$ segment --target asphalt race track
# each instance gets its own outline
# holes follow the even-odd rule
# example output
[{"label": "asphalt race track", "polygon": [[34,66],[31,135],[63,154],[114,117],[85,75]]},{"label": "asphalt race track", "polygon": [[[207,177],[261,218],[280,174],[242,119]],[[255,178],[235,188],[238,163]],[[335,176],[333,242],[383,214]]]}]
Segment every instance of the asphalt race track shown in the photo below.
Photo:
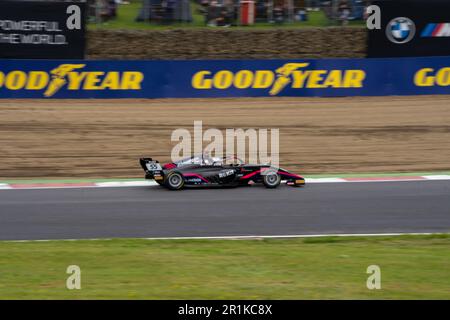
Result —
[{"label": "asphalt race track", "polygon": [[416,181],[409,182],[334,183],[310,184],[303,188],[295,188],[283,186],[273,191],[260,186],[232,189],[185,190],[174,192],[157,187],[95,188],[20,190],[0,190],[0,240],[72,239],[126,237],[178,237],[321,234],[340,233],[450,232],[450,181]]}]

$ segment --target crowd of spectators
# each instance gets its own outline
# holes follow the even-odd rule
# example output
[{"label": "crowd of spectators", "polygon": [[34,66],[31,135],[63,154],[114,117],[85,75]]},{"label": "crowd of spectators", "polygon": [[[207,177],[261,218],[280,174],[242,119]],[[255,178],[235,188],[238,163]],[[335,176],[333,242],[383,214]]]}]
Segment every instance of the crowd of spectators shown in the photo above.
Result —
[{"label": "crowd of spectators", "polygon": [[329,0],[322,2],[322,6],[323,10],[329,19],[339,21],[341,25],[348,25],[349,21],[356,20],[361,20],[365,19],[365,8],[369,5],[371,1],[367,0],[335,0],[333,1]]},{"label": "crowd of spectators", "polygon": [[191,22],[192,18],[190,2],[189,0],[143,0],[142,8],[136,20],[139,21],[150,21],[162,23],[185,22]]},{"label": "crowd of spectators", "polygon": [[[209,26],[227,26],[234,25],[238,23],[240,3],[236,0],[199,0],[201,7],[200,11],[205,16],[205,24]],[[288,7],[289,1],[285,0],[276,0],[272,1],[268,0],[254,0],[255,18],[255,22],[272,22],[281,23],[287,19],[288,15]]]},{"label": "crowd of spectators", "polygon": [[[309,11],[317,11],[322,10],[331,21],[339,21],[342,25],[346,25],[352,20],[364,20],[364,9],[369,4],[369,0],[254,0],[254,22],[261,22],[279,24],[296,21],[308,21]],[[142,8],[137,17],[136,21],[149,21],[166,23],[179,22],[192,22],[191,5],[190,0],[142,0]],[[241,0],[195,0],[198,4],[199,12],[203,15],[205,25],[225,27],[239,24]],[[116,17],[118,4],[127,3],[123,0],[88,0],[89,4],[90,16],[95,18],[96,22],[104,22]]]},{"label": "crowd of spectators", "polygon": [[[329,19],[338,21],[343,25],[347,25],[350,20],[362,20],[364,17],[364,10],[370,1],[364,0],[254,0],[255,12],[255,21],[279,24],[286,22],[299,21],[308,21],[308,12],[323,10]],[[237,24],[239,16],[239,0],[197,0],[201,7],[200,11],[205,18],[205,24],[211,26],[228,26]]]}]

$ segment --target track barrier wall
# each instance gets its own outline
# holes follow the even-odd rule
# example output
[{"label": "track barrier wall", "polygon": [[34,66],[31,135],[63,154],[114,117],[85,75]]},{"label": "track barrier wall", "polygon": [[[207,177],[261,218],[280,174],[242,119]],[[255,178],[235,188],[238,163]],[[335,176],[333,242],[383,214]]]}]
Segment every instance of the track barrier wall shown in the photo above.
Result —
[{"label": "track barrier wall", "polygon": [[68,60],[0,60],[0,98],[175,98],[305,96],[309,97],[402,95],[443,94],[450,94],[450,57],[416,58],[342,59],[262,60],[221,60],[127,61],[104,60],[98,61]]}]

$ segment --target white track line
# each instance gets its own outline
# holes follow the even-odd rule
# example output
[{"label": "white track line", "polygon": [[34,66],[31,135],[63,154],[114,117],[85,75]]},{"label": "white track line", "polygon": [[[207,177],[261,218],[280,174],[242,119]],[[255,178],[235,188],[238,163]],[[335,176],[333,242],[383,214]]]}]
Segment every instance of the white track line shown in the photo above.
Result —
[{"label": "white track line", "polygon": [[450,231],[448,232],[434,232],[412,233],[405,232],[405,233],[400,232],[396,233],[379,233],[337,234],[311,234],[289,235],[261,235],[227,236],[208,236],[186,237],[158,237],[136,238],[105,238],[77,239],[52,239],[30,240],[1,240],[1,242],[40,242],[63,241],[110,241],[116,239],[120,239],[129,240],[133,239],[138,240],[255,240],[262,239],[305,238],[335,237],[372,237],[395,236],[409,235],[413,236],[430,235],[450,235]]},{"label": "white track line", "polygon": [[446,234],[450,234],[450,233],[370,233],[366,234],[362,233],[360,234],[314,234],[292,235],[265,235],[257,236],[259,235],[239,236],[222,236],[200,237],[166,237],[160,238],[156,237],[146,238],[141,238],[147,240],[203,240],[201,239],[210,240],[224,240],[231,239],[229,240],[250,239],[259,239],[294,238],[308,238],[331,237],[369,237],[390,236],[413,235],[431,235]]},{"label": "white track line", "polygon": [[305,178],[305,182],[308,183],[340,183],[347,182],[345,179],[341,178]]},{"label": "white track line", "polygon": [[[133,187],[158,186],[158,184],[152,180],[138,180],[134,181],[118,181],[94,182],[90,185],[79,186],[79,185],[67,183],[63,183],[59,186],[42,184],[43,185],[33,184],[28,187],[25,183],[18,187],[14,187],[14,184],[10,185],[4,183],[0,183],[0,190],[25,190],[48,189],[69,189],[92,188]],[[333,177],[327,178],[305,178],[306,184],[327,183],[362,183],[393,182],[408,182],[431,181],[435,181],[450,180],[450,175],[426,175],[428,176],[407,177],[397,176],[387,177],[382,179],[374,177],[351,178],[351,180],[347,180],[346,178]]]},{"label": "white track line", "polygon": [[122,181],[100,182],[94,183],[91,185],[80,186],[75,184],[73,185],[68,184],[60,186],[47,186],[43,183],[41,187],[35,184],[31,186],[27,187],[25,184],[19,188],[15,188],[7,184],[0,184],[0,190],[30,190],[53,189],[89,189],[102,188],[135,187],[156,186],[159,184],[154,181],[150,180],[140,180],[138,181]]},{"label": "white track line", "polygon": [[422,176],[426,179],[429,180],[450,180],[450,175],[430,175],[426,176]]},{"label": "white track line", "polygon": [[129,187],[148,186],[153,186],[158,185],[155,181],[149,180],[145,180],[141,181],[129,181],[109,182],[104,182],[96,183],[96,187]]}]

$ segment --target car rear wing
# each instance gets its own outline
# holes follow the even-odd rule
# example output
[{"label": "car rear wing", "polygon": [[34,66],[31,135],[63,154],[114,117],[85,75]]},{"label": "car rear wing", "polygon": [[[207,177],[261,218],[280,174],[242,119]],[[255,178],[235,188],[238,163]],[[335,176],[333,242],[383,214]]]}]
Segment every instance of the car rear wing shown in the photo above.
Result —
[{"label": "car rear wing", "polygon": [[140,160],[140,164],[143,169],[146,173],[149,173],[155,171],[161,171],[162,169],[162,168],[158,161],[151,158],[141,158]]}]

